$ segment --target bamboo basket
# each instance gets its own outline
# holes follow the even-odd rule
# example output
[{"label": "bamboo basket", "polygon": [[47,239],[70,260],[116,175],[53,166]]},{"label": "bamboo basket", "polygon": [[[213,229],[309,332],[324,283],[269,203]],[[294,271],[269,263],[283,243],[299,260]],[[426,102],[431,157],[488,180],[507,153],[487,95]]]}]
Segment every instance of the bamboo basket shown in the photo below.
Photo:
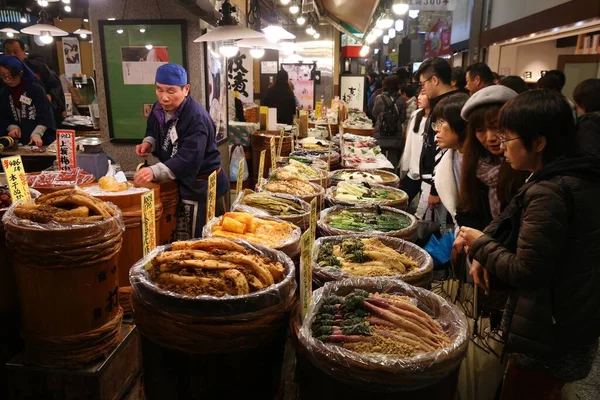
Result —
[{"label": "bamboo basket", "polygon": [[[403,191],[399,189],[388,186],[374,184],[370,184],[369,187],[376,189],[380,189],[398,194],[401,198],[394,200],[369,200],[350,202],[352,201],[339,200],[334,197],[337,190],[337,186],[333,186],[327,189],[325,196],[326,202],[328,206],[333,206],[338,205],[347,206],[376,205],[392,207],[402,210],[405,210],[408,206],[408,195]],[[353,182],[359,184],[361,183],[355,182]]]},{"label": "bamboo basket", "polygon": [[[339,396],[346,398],[344,393],[350,393],[351,398],[356,398],[356,390],[369,395],[360,398],[372,398],[397,399],[401,393],[403,398],[422,398],[453,399],[456,387],[459,368],[468,348],[468,324],[465,315],[457,307],[438,296],[424,289],[411,286],[399,280],[385,279],[352,278],[337,282],[331,282],[313,292],[313,298],[305,319],[301,322],[299,313],[294,314],[290,322],[292,336],[295,340],[299,356],[305,359],[313,370],[325,374],[326,385],[341,389]],[[418,355],[410,359],[401,359],[395,356],[360,354],[312,338],[310,325],[324,295],[333,294],[343,296],[350,293],[355,289],[362,289],[372,293],[387,293],[411,297],[419,307],[428,310],[440,324],[451,340],[450,344],[443,349],[428,353]],[[419,397],[415,395],[436,392],[439,396],[429,397]],[[323,398],[317,395],[314,399]],[[445,378],[451,378],[449,383]]]},{"label": "bamboo basket", "polygon": [[[384,182],[368,182],[370,183],[399,188],[400,183],[400,179],[397,175],[387,171],[383,170],[369,170],[363,171],[355,169],[342,169],[335,171],[331,172],[329,176],[329,183],[331,186],[335,185],[339,182],[344,181],[340,177],[342,173],[359,173],[364,172],[381,176]],[[359,182],[363,182],[365,180],[355,180]]]},{"label": "bamboo basket", "polygon": [[[433,278],[433,261],[430,255],[420,247],[404,240],[387,236],[378,236],[377,238],[385,245],[412,258],[419,264],[418,268],[407,273],[388,276],[381,276],[381,278],[399,279],[414,286],[428,288]],[[374,237],[371,235],[353,235],[351,236],[335,236],[323,237],[316,240],[312,253],[312,262],[313,282],[319,287],[323,286],[326,282],[341,280],[354,277],[355,276],[342,271],[329,268],[322,268],[317,262],[319,251],[322,246],[327,243],[338,244],[344,240],[351,238],[368,239]]]}]

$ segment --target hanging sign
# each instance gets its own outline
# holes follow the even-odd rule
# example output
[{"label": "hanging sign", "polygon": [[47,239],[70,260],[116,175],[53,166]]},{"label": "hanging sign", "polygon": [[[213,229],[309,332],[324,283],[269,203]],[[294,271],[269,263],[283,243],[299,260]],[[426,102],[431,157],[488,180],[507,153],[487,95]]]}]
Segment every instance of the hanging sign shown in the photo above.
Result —
[{"label": "hanging sign", "polygon": [[457,6],[458,0],[408,0],[410,10],[431,11],[454,11]]},{"label": "hanging sign", "polygon": [[77,168],[77,162],[75,142],[76,134],[74,130],[57,130],[56,134],[57,136],[57,157],[58,169],[61,171],[70,171]]},{"label": "hanging sign", "polygon": [[27,201],[31,200],[29,189],[25,172],[22,161],[21,155],[7,157],[2,159],[2,164],[9,188],[13,204],[22,201]]},{"label": "hanging sign", "polygon": [[216,210],[216,197],[217,175],[217,171],[215,170],[210,175],[208,179],[207,207],[206,214],[206,222],[211,221],[215,216]]},{"label": "hanging sign", "polygon": [[141,196],[142,222],[142,237],[143,255],[145,256],[156,248],[155,206],[154,203],[154,189]]},{"label": "hanging sign", "polygon": [[311,231],[307,230],[301,237],[301,252],[300,275],[300,298],[302,309],[302,316],[305,316],[309,307],[312,295],[312,252],[313,240]]},{"label": "hanging sign", "polygon": [[243,184],[244,166],[245,159],[243,158],[239,161],[238,168],[237,180],[236,191],[236,197],[238,196],[242,189]]}]

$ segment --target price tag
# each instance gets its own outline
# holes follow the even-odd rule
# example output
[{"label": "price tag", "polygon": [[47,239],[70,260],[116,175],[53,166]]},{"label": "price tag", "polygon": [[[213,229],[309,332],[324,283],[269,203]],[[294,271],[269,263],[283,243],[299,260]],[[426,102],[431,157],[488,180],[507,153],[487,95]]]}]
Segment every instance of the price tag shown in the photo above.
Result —
[{"label": "price tag", "polygon": [[306,315],[312,296],[312,255],[313,239],[310,230],[308,230],[301,236],[301,251],[300,274],[300,299],[302,307],[302,317]]},{"label": "price tag", "polygon": [[283,142],[284,138],[284,132],[285,131],[281,130],[279,140],[277,154],[277,159],[280,159],[281,155]]},{"label": "price tag", "polygon": [[241,159],[238,166],[237,182],[236,189],[236,197],[238,196],[242,189],[243,184],[244,166],[245,159]]},{"label": "price tag", "polygon": [[271,164],[271,168],[273,171],[276,167],[276,162],[277,158],[276,153],[276,140],[275,136],[272,136],[270,140],[270,146]]},{"label": "price tag", "polygon": [[262,150],[260,156],[258,172],[258,182],[257,182],[259,185],[261,180],[264,176],[264,167],[266,154],[266,150]]},{"label": "price tag", "polygon": [[321,101],[317,101],[315,107],[315,116],[317,119],[321,118],[322,114],[322,111],[323,105]]},{"label": "price tag", "polygon": [[217,175],[217,171],[215,170],[210,175],[208,179],[207,207],[206,212],[206,221],[207,223],[212,220],[215,216],[216,202],[216,197]]},{"label": "price tag", "polygon": [[154,203],[154,189],[141,196],[142,222],[142,239],[143,255],[145,256],[156,248],[155,204]]},{"label": "price tag", "polygon": [[326,170],[328,174],[329,174],[331,166],[332,145],[332,139],[330,139],[329,143],[328,154],[328,158]]},{"label": "price tag", "polygon": [[12,201],[14,203],[22,201],[29,201],[31,198],[25,172],[22,161],[21,156],[17,155],[17,156],[2,158],[2,164],[11,195]]},{"label": "price tag", "polygon": [[76,134],[74,130],[62,130],[58,129],[56,133],[57,139],[57,157],[58,169],[61,171],[70,171],[76,169],[77,165],[75,141]]},{"label": "price tag", "polygon": [[310,205],[311,209],[310,220],[310,228],[313,240],[313,242],[316,238],[317,216],[317,197],[316,197],[311,200]]}]

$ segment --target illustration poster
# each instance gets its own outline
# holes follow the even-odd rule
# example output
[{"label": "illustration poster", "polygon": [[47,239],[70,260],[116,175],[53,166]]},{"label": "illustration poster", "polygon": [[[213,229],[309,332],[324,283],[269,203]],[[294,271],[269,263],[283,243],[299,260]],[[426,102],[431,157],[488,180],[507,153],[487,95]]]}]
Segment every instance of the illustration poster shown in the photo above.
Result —
[{"label": "illustration poster", "polygon": [[68,81],[72,83],[72,79],[74,74],[81,74],[81,62],[79,42],[77,38],[73,37],[62,37],[63,50],[63,54],[65,71]]},{"label": "illustration poster", "polygon": [[145,46],[134,46],[130,47],[121,47],[121,58],[123,69],[123,81],[125,85],[155,85],[156,70],[161,66],[169,62],[168,49],[166,46],[156,46],[149,48]]},{"label": "illustration poster", "polygon": [[315,64],[281,64],[281,67],[288,72],[289,79],[293,86],[293,90],[299,103],[300,109],[312,111],[314,107],[315,96],[314,91],[314,82],[311,78],[313,69],[315,69]]},{"label": "illustration poster", "polygon": [[452,20],[451,13],[437,13],[435,18],[431,18],[429,30],[426,35],[424,46],[424,57],[427,58],[438,57],[451,54],[452,52],[450,48],[451,40]]},{"label": "illustration poster", "polygon": [[226,58],[218,52],[219,42],[206,42],[206,60],[207,66],[206,70],[208,86],[207,91],[207,109],[215,124],[217,136],[217,143],[227,139],[227,85],[226,62]]}]

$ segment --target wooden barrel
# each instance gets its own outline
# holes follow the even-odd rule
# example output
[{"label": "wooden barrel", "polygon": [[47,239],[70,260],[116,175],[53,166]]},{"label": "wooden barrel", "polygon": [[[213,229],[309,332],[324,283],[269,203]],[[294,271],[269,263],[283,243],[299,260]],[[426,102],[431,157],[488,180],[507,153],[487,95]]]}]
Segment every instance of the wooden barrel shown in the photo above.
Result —
[{"label": "wooden barrel", "polygon": [[160,199],[163,209],[163,216],[158,223],[159,229],[159,240],[157,241],[157,245],[165,245],[174,241],[177,222],[176,215],[179,196],[179,189],[175,180],[160,182]]},{"label": "wooden barrel", "polygon": [[[131,267],[143,257],[142,234],[141,197],[145,192],[141,192],[120,194],[120,192],[98,195],[92,192],[93,196],[114,204],[121,209],[125,228],[123,235],[123,251],[119,259],[118,265],[119,301],[126,315],[131,313],[130,297],[131,293],[131,288],[129,282],[129,271]],[[147,185],[148,189],[154,190],[155,208],[156,243],[159,244],[160,237],[160,222],[163,210],[161,201],[160,188],[158,184],[151,183]]]},{"label": "wooden barrel", "polygon": [[[264,166],[263,178],[268,176],[268,173],[272,165],[271,159],[270,144],[271,137],[275,137],[276,150],[278,149],[280,137],[280,131],[257,131],[252,134],[251,140],[252,156],[252,172],[251,177],[256,183],[258,180],[258,172],[260,160],[260,155],[262,150],[266,150]],[[279,156],[288,156],[292,150],[291,147],[291,137],[289,133],[284,133],[281,155]]]},{"label": "wooden barrel", "polygon": [[34,364],[59,368],[72,368],[81,366],[103,356],[118,344],[122,311],[118,303],[117,262],[122,243],[122,221],[120,215],[99,223],[60,229],[49,226],[43,227],[10,221],[5,224],[7,247],[11,250],[20,306],[22,333],[28,358]]}]

